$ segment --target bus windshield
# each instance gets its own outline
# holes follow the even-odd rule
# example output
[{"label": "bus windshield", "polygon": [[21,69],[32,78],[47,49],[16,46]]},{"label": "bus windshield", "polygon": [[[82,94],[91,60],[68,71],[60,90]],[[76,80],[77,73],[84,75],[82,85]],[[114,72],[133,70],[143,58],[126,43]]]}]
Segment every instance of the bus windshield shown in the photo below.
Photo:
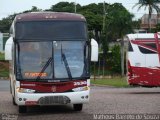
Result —
[{"label": "bus windshield", "polygon": [[17,78],[21,80],[28,80],[26,79],[35,80],[52,80],[59,79],[57,80],[65,79],[67,80],[85,77],[89,76],[88,75],[88,66],[85,48],[85,41],[48,41],[44,42],[19,42],[17,45],[17,73]]}]

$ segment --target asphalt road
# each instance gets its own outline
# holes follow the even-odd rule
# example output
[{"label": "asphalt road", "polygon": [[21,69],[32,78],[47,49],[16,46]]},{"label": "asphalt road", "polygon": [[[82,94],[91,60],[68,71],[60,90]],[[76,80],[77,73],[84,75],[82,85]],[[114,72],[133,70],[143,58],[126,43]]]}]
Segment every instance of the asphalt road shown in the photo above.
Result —
[{"label": "asphalt road", "polygon": [[3,91],[9,91],[9,80],[0,80],[0,92]]},{"label": "asphalt road", "polygon": [[[1,80],[0,81],[0,115],[1,113],[0,120],[6,117],[14,117],[14,118],[18,117],[18,120],[71,120],[69,119],[76,120],[98,119],[111,119],[111,118],[124,119],[126,118],[126,116],[118,117],[116,116],[119,115],[125,114],[130,115],[137,114],[141,116],[142,114],[144,119],[144,115],[151,114],[158,114],[160,115],[160,88],[114,88],[102,87],[92,86],[91,88],[91,92],[90,103],[84,105],[83,111],[79,112],[77,112],[73,111],[72,106],[68,106],[36,107],[32,107],[28,108],[28,113],[22,114],[18,114],[18,107],[13,105],[12,106],[12,101],[11,96],[9,92],[9,83],[6,79],[5,81]],[[151,116],[152,118],[155,117],[155,119],[160,119],[160,116],[155,116]],[[145,117],[145,118],[150,120],[149,116]],[[102,115],[104,116],[99,116],[99,118],[97,117],[98,115]]]}]

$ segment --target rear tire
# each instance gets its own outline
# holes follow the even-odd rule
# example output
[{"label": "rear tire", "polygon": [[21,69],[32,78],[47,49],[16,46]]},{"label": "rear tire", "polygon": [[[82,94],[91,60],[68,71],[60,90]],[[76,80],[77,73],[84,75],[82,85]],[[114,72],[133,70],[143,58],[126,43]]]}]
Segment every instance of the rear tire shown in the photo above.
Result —
[{"label": "rear tire", "polygon": [[83,105],[84,104],[74,104],[73,106],[75,111],[82,111]]},{"label": "rear tire", "polygon": [[19,113],[26,113],[27,111],[27,107],[25,106],[19,106]]}]

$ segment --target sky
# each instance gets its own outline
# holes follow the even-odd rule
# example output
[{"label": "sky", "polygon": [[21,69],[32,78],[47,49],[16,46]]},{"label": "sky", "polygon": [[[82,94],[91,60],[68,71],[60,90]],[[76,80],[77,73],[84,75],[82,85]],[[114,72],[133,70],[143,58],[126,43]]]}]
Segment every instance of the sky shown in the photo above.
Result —
[{"label": "sky", "polygon": [[81,5],[87,5],[91,3],[97,3],[104,2],[112,4],[116,2],[118,3],[122,3],[122,4],[127,10],[135,15],[135,18],[133,19],[137,19],[136,20],[142,17],[143,14],[148,13],[148,11],[143,9],[142,9],[138,11],[136,7],[134,9],[132,8],[135,4],[136,2],[137,4],[138,0],[0,0],[0,20],[5,17],[7,17],[7,16],[12,14],[15,13],[24,12],[22,11],[28,10],[32,8],[32,6],[35,6],[42,10],[49,9],[51,6],[63,1],[71,2],[75,2],[80,4]]}]

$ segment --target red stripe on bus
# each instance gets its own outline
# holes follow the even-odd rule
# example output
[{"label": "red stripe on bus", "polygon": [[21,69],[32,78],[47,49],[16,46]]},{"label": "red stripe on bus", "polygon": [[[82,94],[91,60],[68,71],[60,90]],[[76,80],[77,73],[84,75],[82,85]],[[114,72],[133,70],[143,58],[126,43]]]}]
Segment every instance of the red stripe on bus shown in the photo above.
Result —
[{"label": "red stripe on bus", "polygon": [[37,91],[38,92],[50,92],[48,93],[55,92],[63,92],[71,90],[74,88],[79,87],[87,86],[87,80],[75,80],[77,81],[64,82],[56,83],[52,83],[36,82],[20,81],[20,88],[32,89]]},{"label": "red stripe on bus", "polygon": [[153,68],[141,67],[137,67],[131,66],[132,72],[132,76],[128,76],[128,82],[129,84],[134,85],[134,84],[137,85],[152,86],[160,86],[160,69],[159,67]]}]

